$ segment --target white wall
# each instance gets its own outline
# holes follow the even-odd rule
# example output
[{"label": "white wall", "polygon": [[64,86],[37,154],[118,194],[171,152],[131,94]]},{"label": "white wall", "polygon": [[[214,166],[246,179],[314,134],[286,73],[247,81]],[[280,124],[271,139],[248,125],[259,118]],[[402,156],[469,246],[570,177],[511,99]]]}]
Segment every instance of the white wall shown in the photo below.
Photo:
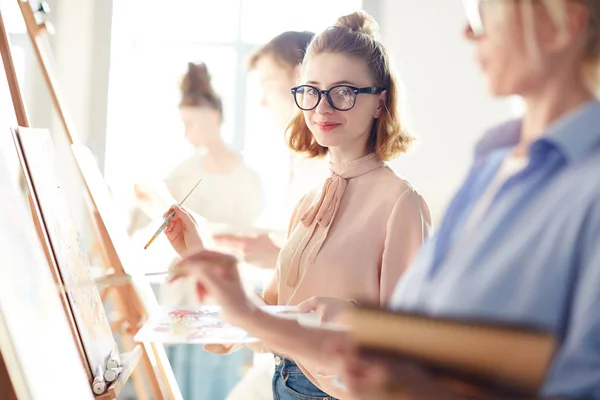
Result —
[{"label": "white wall", "polygon": [[485,84],[475,62],[474,50],[462,35],[465,19],[461,0],[380,0],[375,13],[382,30],[382,40],[386,43],[407,86],[411,120],[421,141],[420,146],[411,154],[403,156],[392,164],[397,171],[408,178],[415,187],[423,194],[430,206],[437,226],[449,200],[461,182],[471,163],[473,145],[485,128],[511,117],[511,108],[506,100],[495,100],[486,94]]},{"label": "white wall", "polygon": [[[73,124],[77,137],[97,155],[102,166],[104,154],[106,119],[106,96],[108,88],[108,74],[112,0],[48,0],[51,10],[49,20],[55,27],[56,33],[48,39],[52,48],[47,54],[52,54],[51,66],[58,83],[57,88],[67,116]],[[76,168],[75,162],[71,154],[66,137],[53,105],[32,48],[28,45],[29,57],[28,76],[25,96],[32,127],[51,129],[59,159],[59,175],[66,189],[67,200],[74,218],[85,241],[89,241],[91,237],[89,217],[83,196],[84,188]]]},{"label": "white wall", "polygon": [[[435,221],[439,220],[450,198],[460,183],[471,161],[473,144],[485,128],[511,116],[511,109],[506,100],[493,100],[486,94],[485,85],[474,61],[474,51],[461,35],[465,20],[461,0],[364,0],[365,8],[376,17],[382,27],[382,39],[386,43],[407,86],[411,119],[421,140],[421,145],[412,153],[391,164],[423,194],[430,205]],[[53,9],[51,17],[57,28],[57,35],[52,39],[60,83],[68,108],[80,136],[99,158],[103,162],[110,33],[110,11],[112,2],[107,0],[52,0],[50,4]],[[56,120],[52,121],[50,104],[41,78],[38,74],[30,88],[30,109],[33,126],[52,126],[56,137],[62,136]]]}]

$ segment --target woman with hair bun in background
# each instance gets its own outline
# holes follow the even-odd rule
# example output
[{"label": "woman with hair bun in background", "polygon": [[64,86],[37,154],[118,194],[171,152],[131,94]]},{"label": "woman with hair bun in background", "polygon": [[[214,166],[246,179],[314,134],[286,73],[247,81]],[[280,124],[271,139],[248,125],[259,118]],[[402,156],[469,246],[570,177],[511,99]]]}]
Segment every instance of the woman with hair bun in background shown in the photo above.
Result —
[{"label": "woman with hair bun in background", "polygon": [[[188,69],[181,82],[180,116],[185,128],[185,136],[195,149],[195,154],[180,163],[161,185],[155,188],[136,184],[136,194],[140,203],[145,204],[150,208],[163,211],[170,206],[169,196],[179,202],[201,177],[202,182],[186,201],[186,208],[205,219],[208,224],[214,223],[242,229],[251,228],[263,209],[264,201],[260,177],[243,162],[242,155],[230,149],[221,135],[223,116],[222,100],[212,87],[211,78],[206,65],[189,63]],[[210,353],[195,345],[168,346],[167,353],[184,399],[211,400],[225,399],[230,391],[242,377],[244,367],[252,361],[252,353],[247,350],[222,357]],[[177,306],[198,305],[198,299],[192,282],[175,282],[161,287],[160,294],[161,303]],[[154,259],[163,260],[160,244],[156,243],[152,247]],[[168,249],[169,261],[178,256]]]}]

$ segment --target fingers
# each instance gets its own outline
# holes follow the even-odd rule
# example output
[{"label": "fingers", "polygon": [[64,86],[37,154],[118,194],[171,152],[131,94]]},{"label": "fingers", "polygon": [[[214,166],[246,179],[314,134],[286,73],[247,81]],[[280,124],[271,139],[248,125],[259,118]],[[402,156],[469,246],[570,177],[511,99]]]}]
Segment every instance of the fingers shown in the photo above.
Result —
[{"label": "fingers", "polygon": [[321,306],[321,302],[319,297],[313,297],[303,302],[298,305],[298,308],[300,312],[310,312],[315,311]]},{"label": "fingers", "polygon": [[213,344],[207,344],[203,346],[204,350],[216,354],[227,354],[231,349],[233,345]]},{"label": "fingers", "polygon": [[174,262],[169,268],[168,277],[167,275],[166,281],[167,283],[171,283],[176,281],[187,276],[188,276],[188,270],[182,266],[178,266],[178,262]]},{"label": "fingers", "polygon": [[196,225],[196,222],[192,214],[185,209],[176,205],[170,207],[168,211],[163,214],[163,218],[168,218],[173,212],[174,216],[171,221],[179,219],[186,223],[188,226],[190,221],[194,225]]},{"label": "fingers", "polygon": [[346,335],[325,343],[323,349],[324,352],[339,360],[339,368],[341,380],[344,386],[353,393],[359,394],[376,389],[380,390],[389,386],[390,380],[389,368],[385,362],[375,357],[366,356]]},{"label": "fingers", "polygon": [[190,254],[177,261],[172,268],[178,271],[183,271],[177,274],[192,274],[199,278],[204,277],[223,278],[231,280],[238,279],[237,270],[237,259],[230,255],[212,251],[203,250]]},{"label": "fingers", "polygon": [[168,222],[168,223],[164,231],[166,235],[170,235],[174,232],[181,232],[182,228],[182,225],[180,220],[175,217]]},{"label": "fingers", "polygon": [[356,346],[349,336],[345,335],[341,336],[337,336],[331,340],[327,340],[323,345],[323,351],[328,354],[333,358],[337,358],[341,361],[343,361],[345,356],[352,353],[357,351]]},{"label": "fingers", "polygon": [[264,306],[268,305],[268,304],[261,293],[257,291],[254,291],[252,296],[251,297],[251,301],[252,301],[258,306]]},{"label": "fingers", "polygon": [[237,265],[237,261],[235,257],[231,255],[209,250],[201,250],[187,255],[176,263],[176,265],[190,264],[197,263],[204,263],[217,264],[225,266],[233,266]]},{"label": "fingers", "polygon": [[196,284],[196,293],[201,304],[205,302],[204,301],[208,294],[208,292],[206,288],[202,283],[198,282]]},{"label": "fingers", "polygon": [[186,215],[186,213],[182,208],[177,205],[174,205],[170,207],[168,211],[163,214],[163,218],[167,218],[170,214],[174,213],[175,215],[175,217],[181,218],[181,217]]},{"label": "fingers", "polygon": [[379,362],[373,359],[369,360],[361,356],[357,349],[348,348],[342,357],[343,361],[343,370],[344,382],[347,386],[349,390],[359,393],[368,390],[378,389],[382,390],[389,386],[389,378],[388,369],[385,363]]},{"label": "fingers", "polygon": [[210,251],[203,250],[184,257],[179,261],[174,264],[170,271],[169,283],[173,282],[183,277],[192,277],[195,281],[195,291],[201,304],[203,303],[208,295],[219,298],[223,296],[227,297],[230,291],[235,289],[238,285],[242,292],[238,270],[237,272],[237,262],[235,258],[229,255]]},{"label": "fingers", "polygon": [[192,213],[193,212],[188,211],[187,209],[176,206],[185,218],[192,222],[195,225],[197,225],[197,223]]},{"label": "fingers", "polygon": [[[163,218],[167,218],[175,209],[176,207],[179,208],[177,205],[174,205],[170,207],[168,211],[163,214]],[[177,212],[175,212],[175,215],[177,215]]]},{"label": "fingers", "polygon": [[182,229],[181,224],[179,218],[177,217],[177,213],[174,209],[175,206],[171,207],[169,210],[163,214],[163,219],[167,219],[170,215],[174,213],[174,216],[170,218],[168,222],[164,232],[168,235],[173,232],[175,232]]}]

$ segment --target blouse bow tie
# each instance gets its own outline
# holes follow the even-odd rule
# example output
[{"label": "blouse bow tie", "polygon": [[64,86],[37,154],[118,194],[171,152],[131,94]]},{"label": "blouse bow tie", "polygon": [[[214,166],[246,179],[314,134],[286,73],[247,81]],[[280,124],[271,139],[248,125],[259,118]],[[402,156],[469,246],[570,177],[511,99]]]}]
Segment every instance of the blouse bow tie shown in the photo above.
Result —
[{"label": "blouse bow tie", "polygon": [[328,227],[331,223],[338,209],[347,185],[347,180],[338,175],[334,175],[329,178],[326,181],[318,201],[311,206],[301,217],[301,221],[304,226],[310,226],[316,218],[318,224],[324,227]]}]

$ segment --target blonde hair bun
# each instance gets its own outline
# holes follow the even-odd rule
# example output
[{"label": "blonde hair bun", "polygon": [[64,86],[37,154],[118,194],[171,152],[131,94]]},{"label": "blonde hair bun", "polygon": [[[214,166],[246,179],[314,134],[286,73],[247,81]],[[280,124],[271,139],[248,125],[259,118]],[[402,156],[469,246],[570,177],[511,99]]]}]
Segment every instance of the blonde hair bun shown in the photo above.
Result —
[{"label": "blonde hair bun", "polygon": [[196,64],[191,62],[188,65],[187,71],[180,83],[181,94],[180,107],[185,106],[199,107],[208,105],[214,108],[221,114],[223,113],[222,101],[220,97],[214,89],[211,83],[211,76],[205,63],[200,63]]},{"label": "blonde hair bun", "polygon": [[379,40],[380,32],[379,26],[375,19],[365,12],[363,11],[356,11],[356,12],[340,17],[336,22],[335,26],[348,28],[352,31],[365,34],[375,40]]},{"label": "blonde hair bun", "polygon": [[191,62],[188,65],[188,69],[181,83],[181,89],[183,93],[191,96],[200,97],[213,94],[213,90],[211,84],[211,77],[205,63],[196,64]]}]

